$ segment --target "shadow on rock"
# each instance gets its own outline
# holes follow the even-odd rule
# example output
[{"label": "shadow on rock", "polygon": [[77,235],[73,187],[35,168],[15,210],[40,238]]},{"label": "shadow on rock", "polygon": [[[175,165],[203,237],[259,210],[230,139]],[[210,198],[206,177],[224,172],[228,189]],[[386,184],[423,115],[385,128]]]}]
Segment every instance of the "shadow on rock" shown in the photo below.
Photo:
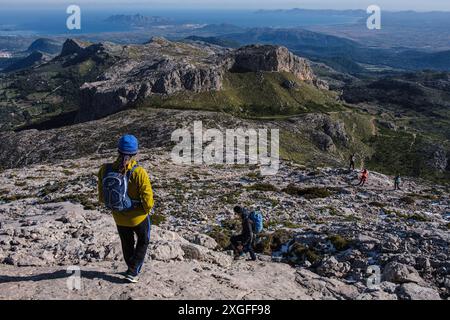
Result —
[{"label": "shadow on rock", "polygon": [[[25,276],[10,276],[0,275],[0,283],[19,282],[25,282],[32,281],[34,282],[67,278],[74,274],[69,272],[69,273],[65,270],[60,270],[52,273],[47,273]],[[122,278],[117,276],[113,276],[103,272],[95,271],[81,271],[81,278],[90,280],[99,279],[112,283],[117,284],[123,284],[127,282]]]}]

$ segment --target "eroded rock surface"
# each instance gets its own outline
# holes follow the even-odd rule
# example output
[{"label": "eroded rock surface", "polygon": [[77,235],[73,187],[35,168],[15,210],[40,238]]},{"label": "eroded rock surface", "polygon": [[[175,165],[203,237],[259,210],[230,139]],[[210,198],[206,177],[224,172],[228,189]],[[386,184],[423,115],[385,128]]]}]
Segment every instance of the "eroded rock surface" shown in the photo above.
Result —
[{"label": "eroded rock surface", "polygon": [[[183,166],[172,163],[168,151],[163,148],[143,149],[139,157],[140,162],[150,173],[156,197],[155,213],[161,218],[152,227],[151,243],[141,283],[136,286],[125,285],[117,273],[124,269],[118,234],[111,215],[96,203],[96,172],[100,163],[115,156],[115,150],[106,151],[101,155],[33,165],[0,173],[1,188],[0,221],[0,298],[135,299],[156,298],[217,299],[445,299],[449,297],[449,276],[448,191],[444,186],[430,185],[423,181],[407,180],[400,191],[393,191],[392,178],[372,171],[366,188],[356,188],[352,185],[357,177],[356,173],[342,169],[318,168],[311,170],[283,161],[278,175],[266,177],[260,176],[257,167],[197,166]],[[231,211],[236,203],[250,203],[262,207],[266,228],[258,242],[259,262],[234,261],[225,249],[228,235],[240,231]],[[83,290],[71,291],[66,287],[68,266],[81,267]],[[368,287],[369,267],[379,267],[379,284]],[[294,185],[303,192],[301,196],[290,189]]]}]

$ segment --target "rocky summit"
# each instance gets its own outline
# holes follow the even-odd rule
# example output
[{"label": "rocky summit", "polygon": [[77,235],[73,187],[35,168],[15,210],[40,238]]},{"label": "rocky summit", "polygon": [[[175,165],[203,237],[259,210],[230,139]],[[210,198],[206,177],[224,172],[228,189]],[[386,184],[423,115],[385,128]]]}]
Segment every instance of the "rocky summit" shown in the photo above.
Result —
[{"label": "rocky summit", "polygon": [[[121,110],[147,98],[152,95],[171,95],[175,93],[187,91],[196,93],[201,92],[220,91],[223,87],[223,80],[225,72],[232,70],[236,72],[288,72],[294,74],[299,81],[306,81],[313,82],[315,77],[306,60],[295,56],[284,47],[268,46],[249,46],[234,50],[228,50],[215,46],[171,42],[161,38],[154,38],[145,45],[131,45],[113,49],[120,54],[116,62],[97,79],[93,82],[85,83],[81,88],[81,108],[79,121],[95,119]],[[85,47],[74,45],[74,40],[68,40],[63,47],[62,55],[72,54],[78,56],[97,50],[103,50],[108,54],[114,55],[112,48],[95,45]]]},{"label": "rocky summit", "polygon": [[[120,243],[112,216],[97,201],[96,176],[98,167],[103,161],[114,159],[116,151],[111,149],[72,159],[42,162],[20,168],[7,169],[1,173],[0,206],[0,298],[7,299],[305,299],[448,299],[450,286],[449,269],[449,188],[409,178],[400,191],[393,191],[392,177],[372,171],[368,185],[362,188],[355,187],[357,171],[326,167],[311,169],[283,160],[277,176],[260,176],[257,166],[200,165],[194,166],[173,164],[167,148],[142,149],[138,160],[150,173],[156,198],[150,247],[140,283],[135,285],[125,284],[118,273],[124,270]],[[264,214],[265,229],[257,243],[258,261],[235,261],[226,249],[231,234],[239,232],[240,224],[233,216],[232,209],[236,203],[261,207]],[[81,283],[75,289],[69,285],[74,266],[81,271]]]}]

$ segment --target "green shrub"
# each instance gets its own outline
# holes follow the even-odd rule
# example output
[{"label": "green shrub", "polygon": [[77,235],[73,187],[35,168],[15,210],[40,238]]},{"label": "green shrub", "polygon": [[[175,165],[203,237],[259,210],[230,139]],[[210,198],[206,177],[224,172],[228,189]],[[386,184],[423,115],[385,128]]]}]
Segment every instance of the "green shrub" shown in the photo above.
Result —
[{"label": "green shrub", "polygon": [[294,243],[291,250],[290,254],[292,255],[295,260],[296,263],[300,263],[305,260],[307,260],[313,264],[320,262],[321,258],[321,256],[315,251],[299,243]]},{"label": "green shrub", "polygon": [[277,187],[273,186],[272,184],[266,183],[256,183],[258,184],[254,184],[246,188],[248,189],[246,190],[264,191],[262,192],[267,191],[277,192],[279,191]]},{"label": "green shrub", "polygon": [[264,254],[269,255],[272,253],[271,246],[271,239],[272,239],[270,234],[260,234],[259,236],[258,234],[257,241],[256,240],[255,243],[254,249],[256,253]]},{"label": "green shrub", "polygon": [[230,231],[236,231],[240,229],[241,227],[241,220],[238,218],[233,218],[235,219],[231,219],[223,220],[221,224],[222,224],[222,228],[226,229]]},{"label": "green shrub", "polygon": [[328,210],[328,214],[332,216],[339,216],[343,214],[339,211],[339,210],[332,206],[328,206],[328,207],[323,208],[323,210]]},{"label": "green shrub", "polygon": [[261,176],[260,172],[251,172],[247,174],[247,178],[255,180],[258,180],[262,178],[262,174]]},{"label": "green shrub", "polygon": [[212,230],[211,231],[207,233],[207,235],[214,239],[217,243],[218,244],[218,248],[223,250],[223,249],[227,248],[230,244],[231,232],[219,226],[214,226]]},{"label": "green shrub", "polygon": [[158,214],[152,214],[150,218],[151,218],[151,224],[157,226],[161,225],[162,223],[166,221],[166,216]]},{"label": "green shrub", "polygon": [[328,238],[328,239],[338,251],[342,251],[348,249],[350,244],[350,241],[341,236],[336,234],[337,235],[330,235]]},{"label": "green shrub", "polygon": [[375,201],[374,202],[370,202],[369,205],[369,206],[381,208],[384,208],[386,205],[382,203]]},{"label": "green shrub", "polygon": [[286,221],[284,222],[283,223],[284,227],[294,229],[300,228],[302,226],[299,224],[297,224],[290,221]]},{"label": "green shrub", "polygon": [[235,205],[238,201],[238,197],[239,199],[240,192],[237,190],[221,196],[220,197],[219,199],[222,203],[230,205]]},{"label": "green shrub", "polygon": [[286,243],[292,239],[294,235],[294,232],[289,230],[283,229],[278,229],[280,230],[276,230],[272,235],[271,233],[271,239],[270,243],[271,251],[276,251],[280,250],[282,245]]},{"label": "green shrub", "polygon": [[74,173],[72,171],[65,169],[64,168],[63,173],[64,175],[69,176],[73,175]]},{"label": "green shrub", "polygon": [[19,193],[19,195],[5,196],[0,197],[0,202],[8,203],[11,202],[29,198],[27,195],[20,195]]},{"label": "green shrub", "polygon": [[361,218],[355,215],[349,215],[345,217],[344,220],[349,222],[353,222],[360,221],[361,219]]},{"label": "green shrub", "polygon": [[74,195],[68,195],[52,199],[52,200],[41,201],[40,203],[49,203],[68,202],[81,204],[84,208],[86,210],[95,210],[97,209],[97,205],[93,202],[89,196],[85,194],[78,194]]},{"label": "green shrub", "polygon": [[415,204],[415,200],[411,197],[407,196],[403,197],[399,200],[402,202],[408,205],[410,205]]},{"label": "green shrub", "polygon": [[430,220],[425,216],[417,214],[412,214],[414,215],[409,216],[409,219],[415,220],[421,222],[427,222]]},{"label": "green shrub", "polygon": [[294,185],[295,184],[291,184],[282,190],[286,193],[295,196],[303,197],[307,199],[324,198],[326,198],[332,195],[332,192],[326,188],[315,187],[307,188],[300,188]]},{"label": "green shrub", "polygon": [[420,215],[416,213],[411,215],[398,212],[394,212],[394,213],[398,218],[406,220],[413,220],[421,222],[426,222],[430,220],[425,216],[421,215]]},{"label": "green shrub", "polygon": [[41,191],[40,190],[39,196],[45,197],[46,196],[57,191],[61,188],[62,188],[62,184],[60,183],[56,183],[50,184],[52,183],[47,183]]},{"label": "green shrub", "polygon": [[425,200],[436,200],[440,198],[436,195],[430,194],[419,194],[411,193],[406,195],[406,196],[414,199]]}]

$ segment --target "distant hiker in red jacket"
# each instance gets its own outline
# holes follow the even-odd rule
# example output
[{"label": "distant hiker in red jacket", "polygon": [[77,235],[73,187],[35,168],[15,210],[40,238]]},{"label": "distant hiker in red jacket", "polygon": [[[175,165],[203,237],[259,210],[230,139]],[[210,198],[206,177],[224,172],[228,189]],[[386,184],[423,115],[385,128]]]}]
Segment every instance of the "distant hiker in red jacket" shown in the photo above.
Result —
[{"label": "distant hiker in red jacket", "polygon": [[369,173],[367,169],[364,169],[362,172],[361,176],[360,181],[357,185],[358,186],[364,186],[368,179]]}]

